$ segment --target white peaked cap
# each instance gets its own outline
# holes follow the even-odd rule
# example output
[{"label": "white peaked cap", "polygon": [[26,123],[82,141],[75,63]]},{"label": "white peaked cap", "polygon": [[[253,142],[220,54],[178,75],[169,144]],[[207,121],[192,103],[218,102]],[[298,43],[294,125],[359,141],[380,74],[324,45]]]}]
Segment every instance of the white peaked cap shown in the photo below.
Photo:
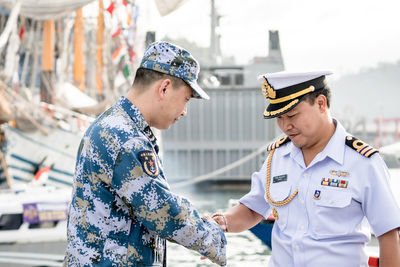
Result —
[{"label": "white peaked cap", "polygon": [[266,78],[271,86],[276,90],[277,90],[298,84],[323,76],[334,74],[330,71],[323,71],[301,72],[282,72],[268,73],[258,76],[258,80],[262,80]]},{"label": "white peaked cap", "polygon": [[330,71],[314,71],[312,72],[284,72],[268,73],[258,76],[259,79],[263,80],[262,91],[264,95],[269,101],[270,103],[264,112],[264,118],[273,118],[284,114],[292,109],[303,100],[306,95],[315,91],[321,90],[327,86],[325,76],[333,73]]}]

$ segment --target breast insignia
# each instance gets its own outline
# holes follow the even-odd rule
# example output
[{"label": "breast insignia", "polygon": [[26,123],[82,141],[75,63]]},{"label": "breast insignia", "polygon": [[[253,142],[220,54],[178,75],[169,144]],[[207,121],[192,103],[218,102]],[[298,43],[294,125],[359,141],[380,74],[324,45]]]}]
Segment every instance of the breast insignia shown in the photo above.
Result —
[{"label": "breast insignia", "polygon": [[268,151],[270,151],[279,147],[291,141],[287,136],[284,137],[268,145],[267,150]]},{"label": "breast insignia", "polygon": [[347,136],[346,139],[346,145],[350,147],[355,150],[362,155],[369,158],[370,157],[374,154],[378,152],[380,152],[379,151],[371,146],[360,140],[352,136]]}]

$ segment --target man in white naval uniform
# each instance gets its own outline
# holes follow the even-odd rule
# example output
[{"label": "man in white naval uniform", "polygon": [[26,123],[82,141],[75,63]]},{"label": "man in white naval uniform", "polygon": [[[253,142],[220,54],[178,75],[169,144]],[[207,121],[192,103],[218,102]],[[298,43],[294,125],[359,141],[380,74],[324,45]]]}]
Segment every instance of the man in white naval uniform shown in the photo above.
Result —
[{"label": "man in white naval uniform", "polygon": [[330,90],[326,83],[326,76],[331,72],[285,73],[268,73],[259,77],[265,81],[262,87],[264,96],[271,102],[264,113],[264,118],[276,118],[278,126],[287,135],[276,142],[268,146],[269,155],[259,171],[253,174],[250,192],[239,200],[240,204],[221,214],[213,214],[213,219],[219,223],[225,231],[238,232],[251,228],[272,212],[276,219],[272,234],[272,256],[268,266],[295,267],[313,267],[330,266],[351,267],[368,266],[368,256],[365,251],[366,244],[370,241],[370,227],[378,239],[380,250],[380,266],[392,267],[400,265],[400,240],[399,236],[400,218],[400,208],[396,202],[390,187],[388,170],[377,150],[347,133],[341,124],[330,115]]}]

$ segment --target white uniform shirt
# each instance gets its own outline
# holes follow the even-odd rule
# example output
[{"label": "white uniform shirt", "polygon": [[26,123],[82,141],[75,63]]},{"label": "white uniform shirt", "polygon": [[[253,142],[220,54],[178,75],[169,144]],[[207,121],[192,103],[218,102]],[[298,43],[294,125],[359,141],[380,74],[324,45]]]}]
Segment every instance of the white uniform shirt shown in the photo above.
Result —
[{"label": "white uniform shirt", "polygon": [[[375,235],[379,236],[395,228],[400,227],[400,209],[389,186],[389,174],[386,166],[381,158],[377,153],[367,158],[345,144],[347,134],[343,126],[337,123],[336,131],[323,151],[317,155],[311,163],[306,168],[301,150],[290,142],[276,149],[271,162],[270,191],[271,198],[275,201],[281,201],[287,198],[298,188],[298,194],[289,204],[279,207],[275,207],[279,218],[275,222],[272,233],[272,255],[269,266],[296,267],[311,267],[332,266],[351,267],[368,266],[368,256],[365,251],[366,244],[370,239],[370,233],[369,222]],[[267,162],[265,161],[260,171],[252,175],[251,191],[239,201],[252,210],[267,218],[273,207],[266,201],[266,176]],[[346,188],[322,185],[323,178],[343,180],[348,183]]]}]

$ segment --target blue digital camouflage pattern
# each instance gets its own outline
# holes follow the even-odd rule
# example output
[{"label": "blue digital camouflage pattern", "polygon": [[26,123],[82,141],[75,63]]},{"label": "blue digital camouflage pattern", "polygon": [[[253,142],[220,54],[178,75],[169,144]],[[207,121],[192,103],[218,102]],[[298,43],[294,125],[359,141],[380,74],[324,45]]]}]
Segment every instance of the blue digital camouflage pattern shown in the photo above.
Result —
[{"label": "blue digital camouflage pattern", "polygon": [[158,149],[154,135],[139,111],[128,99],[121,97],[115,105],[106,111],[89,127],[82,140],[79,148],[74,179],[73,195],[68,218],[68,243],[65,261],[66,266],[165,266],[165,255],[166,239],[180,244],[188,248],[199,252],[221,266],[226,265],[226,239],[220,227],[214,223],[202,219],[188,200],[172,193],[163,173],[161,161],[157,153]]},{"label": "blue digital camouflage pattern", "polygon": [[198,85],[197,81],[200,68],[199,64],[193,56],[189,52],[182,48],[170,43],[161,41],[162,42],[155,42],[149,45],[145,52],[140,64],[139,68],[143,68],[153,70],[179,78],[186,82],[194,91],[194,97],[197,98],[209,99],[209,97],[205,91]]}]

